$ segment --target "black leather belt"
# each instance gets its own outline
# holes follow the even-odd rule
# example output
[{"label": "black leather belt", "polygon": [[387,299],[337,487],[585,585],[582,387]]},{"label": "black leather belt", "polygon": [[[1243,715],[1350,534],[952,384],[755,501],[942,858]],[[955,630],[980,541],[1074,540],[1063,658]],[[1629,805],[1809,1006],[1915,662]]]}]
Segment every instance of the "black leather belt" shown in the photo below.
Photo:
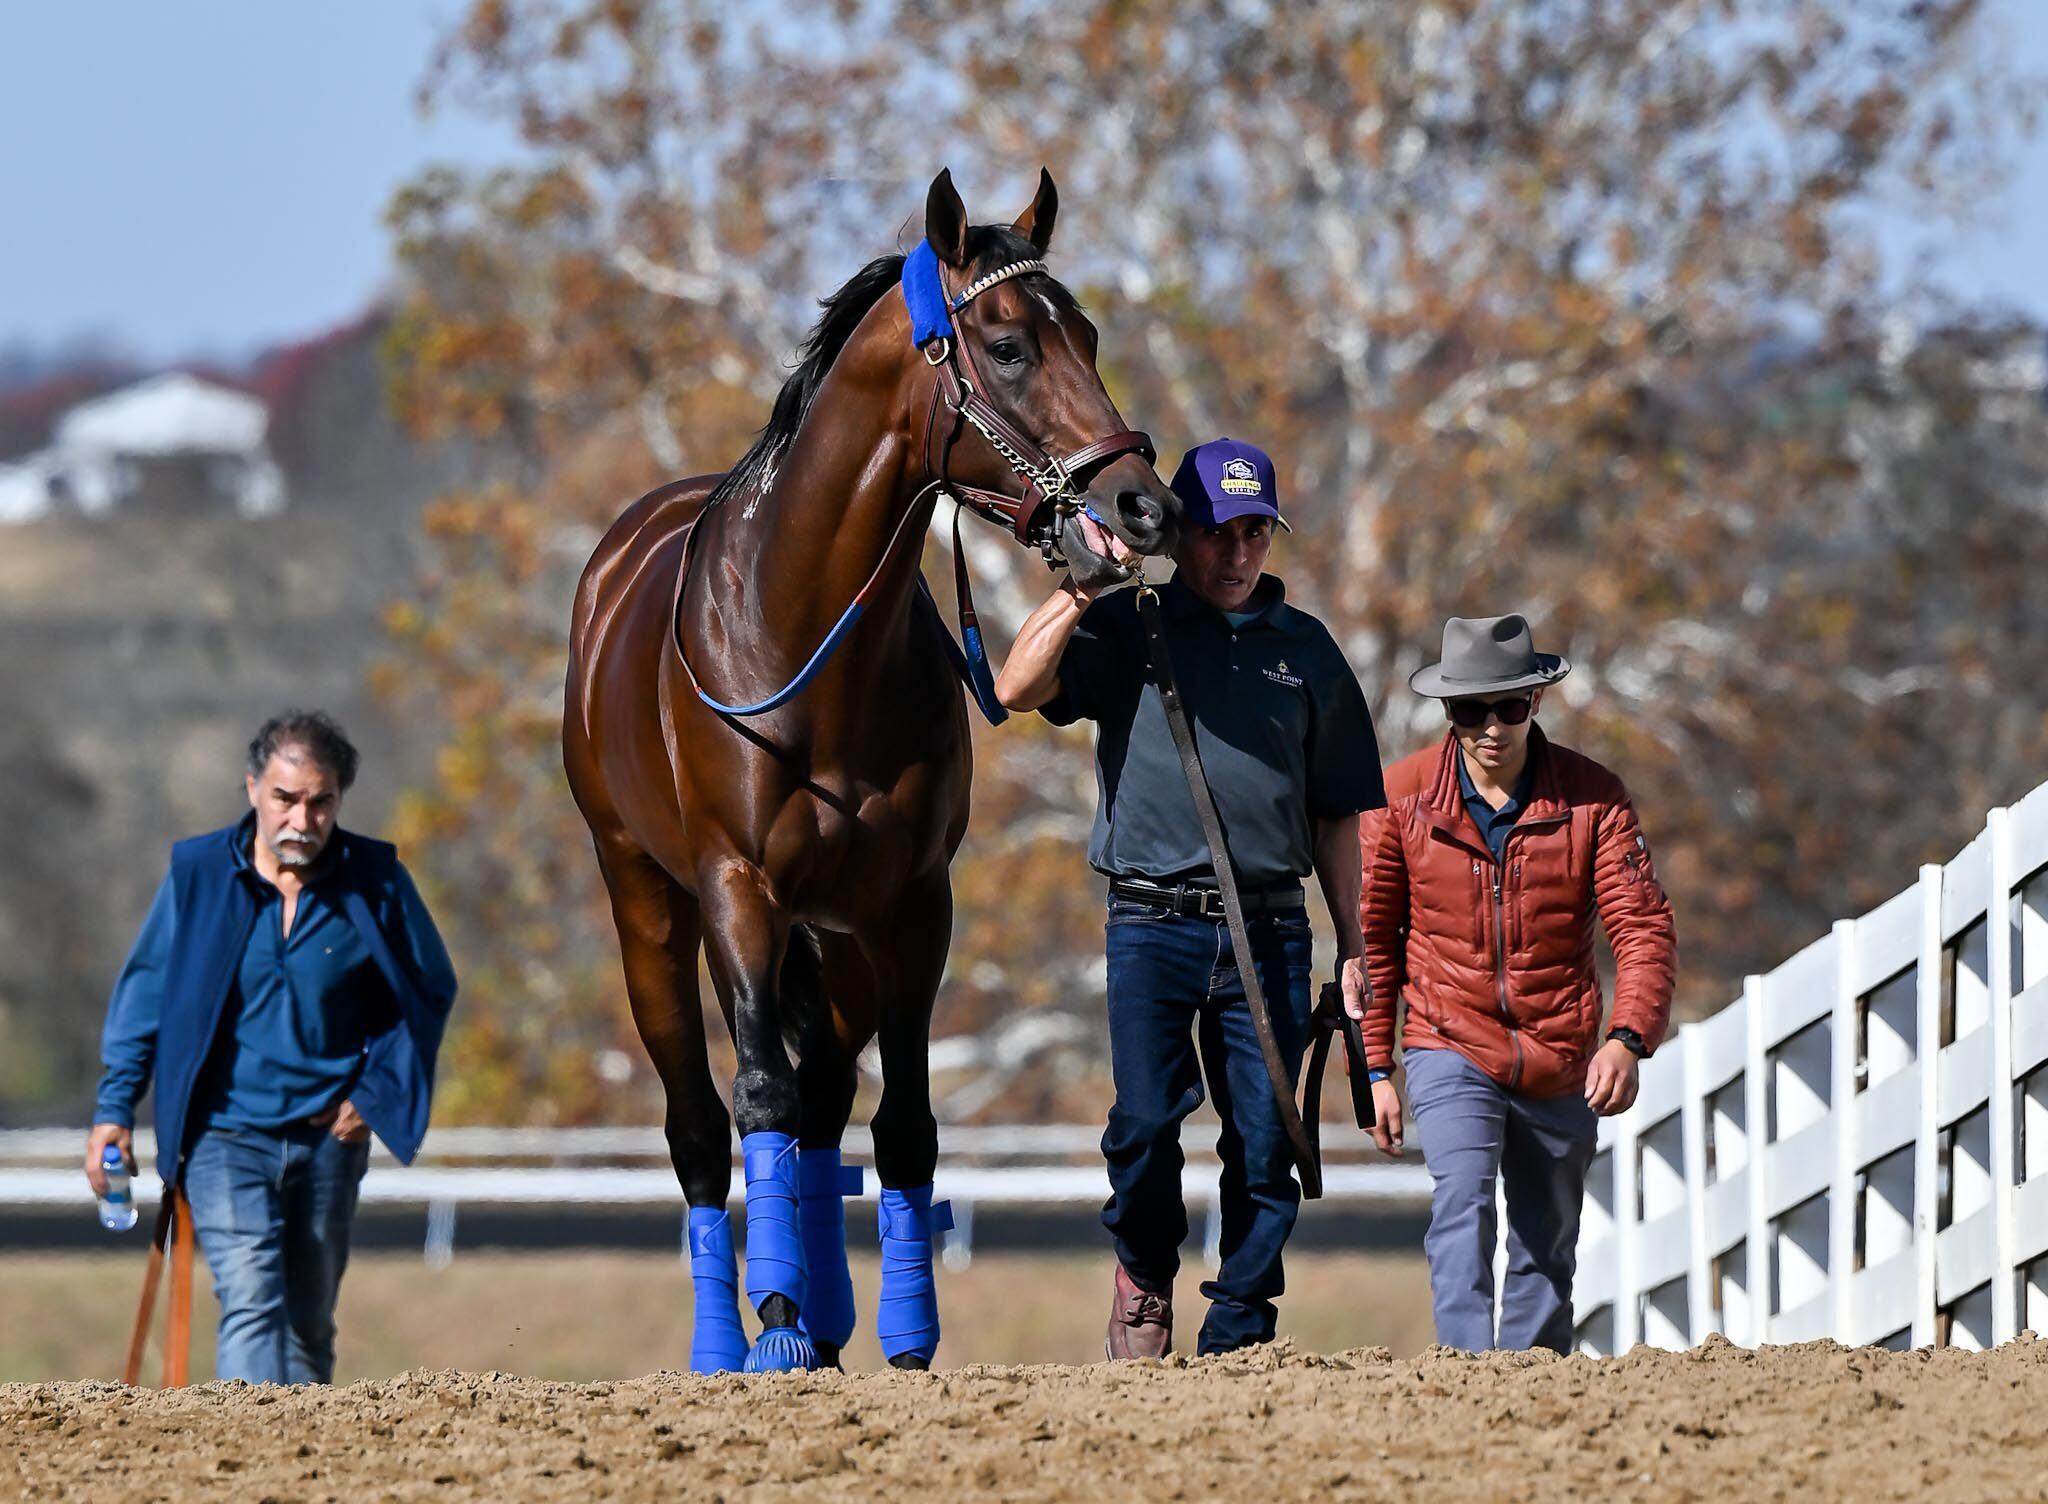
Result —
[{"label": "black leather belt", "polygon": [[[1134,878],[1112,878],[1109,884],[1110,897],[1166,907],[1181,916],[1220,920],[1226,917],[1221,891],[1214,887],[1191,883],[1162,884]],[[1252,913],[1303,909],[1306,904],[1302,888],[1297,882],[1242,890],[1240,895],[1245,912]]]}]

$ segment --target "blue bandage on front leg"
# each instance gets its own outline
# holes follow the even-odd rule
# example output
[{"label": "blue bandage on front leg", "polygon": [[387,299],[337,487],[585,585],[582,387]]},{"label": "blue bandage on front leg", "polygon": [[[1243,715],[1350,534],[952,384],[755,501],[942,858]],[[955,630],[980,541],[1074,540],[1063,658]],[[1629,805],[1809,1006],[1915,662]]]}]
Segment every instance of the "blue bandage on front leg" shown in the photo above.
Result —
[{"label": "blue bandage on front leg", "polygon": [[798,1167],[801,1230],[809,1292],[802,1308],[802,1327],[815,1340],[842,1349],[855,1329],[856,1317],[846,1247],[843,1197],[860,1193],[864,1184],[860,1167],[843,1167],[840,1149],[806,1147],[799,1150]]},{"label": "blue bandage on front leg", "polygon": [[788,1134],[764,1131],[747,1134],[742,1140],[746,1206],[746,1292],[749,1303],[757,1307],[771,1295],[784,1295],[801,1309],[807,1293],[806,1269],[798,1212],[798,1158],[795,1140]]},{"label": "blue bandage on front leg", "polygon": [[898,1190],[883,1188],[877,1215],[881,1246],[881,1287],[876,1330],[885,1359],[909,1354],[930,1362],[941,1338],[932,1266],[934,1233],[953,1226],[950,1203],[932,1203],[932,1184]]},{"label": "blue bandage on front leg", "polygon": [[722,1208],[691,1207],[688,1214],[689,1253],[694,1296],[694,1314],[691,1369],[698,1374],[740,1370],[748,1356],[749,1348],[737,1305],[738,1272],[729,1217]]},{"label": "blue bandage on front leg", "polygon": [[[785,1296],[801,1312],[807,1295],[806,1268],[799,1215],[797,1146],[789,1134],[763,1131],[742,1136],[747,1219],[746,1286],[748,1301],[758,1309],[771,1295]],[[779,1371],[815,1367],[816,1357],[810,1340],[793,1325],[765,1329],[747,1358],[747,1371]]]}]

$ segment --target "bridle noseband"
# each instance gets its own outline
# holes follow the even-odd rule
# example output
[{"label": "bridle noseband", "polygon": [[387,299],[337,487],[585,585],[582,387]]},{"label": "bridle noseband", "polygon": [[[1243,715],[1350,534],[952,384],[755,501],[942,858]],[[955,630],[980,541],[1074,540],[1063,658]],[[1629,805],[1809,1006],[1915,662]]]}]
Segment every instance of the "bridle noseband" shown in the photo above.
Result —
[{"label": "bridle noseband", "polygon": [[[1126,454],[1138,454],[1150,465],[1157,458],[1149,435],[1132,429],[1114,432],[1061,457],[1049,454],[980,395],[984,386],[970,344],[956,335],[951,319],[1000,282],[1047,270],[1042,258],[1015,262],[984,275],[950,298],[945,296],[935,253],[926,241],[906,260],[902,288],[912,312],[913,337],[936,378],[925,427],[924,453],[927,469],[942,490],[977,515],[1007,528],[1020,542],[1037,546],[1055,568],[1065,562],[1059,551],[1059,521],[1086,508],[1085,483],[1094,470]],[[1023,494],[1014,497],[959,482],[949,475],[950,455],[964,424],[974,428],[1024,483]],[[940,409],[948,410],[955,420],[941,432]]]}]

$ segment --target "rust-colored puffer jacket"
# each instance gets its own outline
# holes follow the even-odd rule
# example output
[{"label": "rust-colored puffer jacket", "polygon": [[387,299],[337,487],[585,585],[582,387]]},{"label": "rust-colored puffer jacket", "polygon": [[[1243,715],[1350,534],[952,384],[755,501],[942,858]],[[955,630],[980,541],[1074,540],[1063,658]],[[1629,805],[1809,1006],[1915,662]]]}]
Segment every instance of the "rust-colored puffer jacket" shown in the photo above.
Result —
[{"label": "rust-colored puffer jacket", "polygon": [[1533,728],[1531,793],[1497,863],[1463,804],[1454,737],[1396,763],[1386,774],[1388,806],[1362,816],[1362,927],[1373,997],[1364,1032],[1368,1063],[1390,1066],[1396,1041],[1396,998],[1406,997],[1405,1041],[1455,1049],[1510,1089],[1541,1097],[1580,1089],[1601,1035],[1602,996],[1595,966],[1594,919],[1604,925],[1618,965],[1612,1026],[1634,1029],[1653,1050],[1666,1034],[1675,977],[1676,945],[1673,915],[1627,792],[1618,777],[1587,757],[1550,743]]}]

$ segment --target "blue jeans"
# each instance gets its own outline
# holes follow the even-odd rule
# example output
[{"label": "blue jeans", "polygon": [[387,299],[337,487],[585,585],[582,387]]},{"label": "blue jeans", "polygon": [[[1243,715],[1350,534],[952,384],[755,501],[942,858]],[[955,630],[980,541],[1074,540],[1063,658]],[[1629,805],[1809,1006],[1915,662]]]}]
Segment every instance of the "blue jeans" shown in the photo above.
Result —
[{"label": "blue jeans", "polygon": [[[1584,1186],[1596,1149],[1597,1116],[1577,1091],[1542,1099],[1510,1091],[1454,1050],[1408,1047],[1402,1052],[1409,1104],[1434,1189],[1430,1224],[1425,1239],[1438,1343],[1465,1350],[1546,1348],[1568,1353],[1573,1341],[1572,1289]],[[1507,1260],[1496,1335],[1493,1267],[1497,1230],[1495,1180],[1501,1183],[1508,1221]]]},{"label": "blue jeans", "polygon": [[[1174,1281],[1188,1224],[1182,1189],[1181,1123],[1203,1101],[1203,1075],[1222,1121],[1219,1135],[1221,1263],[1217,1278],[1200,1287],[1211,1304],[1200,1333],[1199,1352],[1219,1352],[1273,1339],[1277,1314],[1273,1301],[1283,1290],[1282,1250],[1296,1220],[1300,1196],[1291,1156],[1244,998],[1228,927],[1221,921],[1179,916],[1159,907],[1114,899],[1107,922],[1108,1014],[1115,1097],[1102,1143],[1113,1193],[1102,1214],[1118,1258],[1139,1287],[1165,1293]],[[1311,931],[1304,910],[1285,910],[1247,916],[1255,963],[1290,1080],[1298,1073],[1310,1019]]]},{"label": "blue jeans", "polygon": [[207,1128],[187,1158],[183,1177],[197,1239],[210,1268],[220,1309],[216,1362],[217,1378],[280,1383],[328,1383],[334,1369],[334,1308],[348,1256],[350,1226],[369,1153],[369,1141],[346,1145],[322,1127],[294,1125],[279,1129]]}]

